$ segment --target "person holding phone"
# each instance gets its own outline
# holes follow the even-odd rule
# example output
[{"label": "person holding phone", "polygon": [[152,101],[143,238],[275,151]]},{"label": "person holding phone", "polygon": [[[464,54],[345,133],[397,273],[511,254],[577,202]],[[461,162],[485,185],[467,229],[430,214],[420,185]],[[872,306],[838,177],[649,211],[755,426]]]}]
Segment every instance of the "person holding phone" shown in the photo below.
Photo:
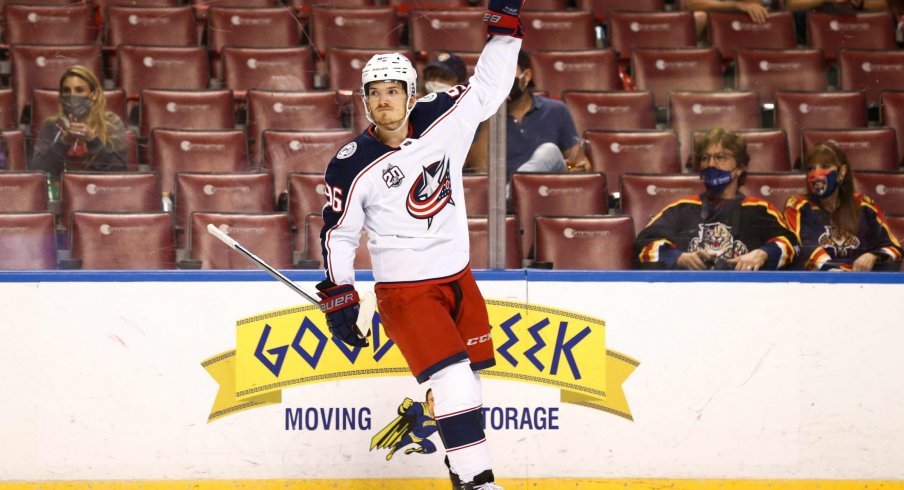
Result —
[{"label": "person holding phone", "polygon": [[106,110],[104,92],[96,76],[89,68],[79,65],[74,65],[65,71],[59,81],[59,111],[44,121],[36,140],[32,162],[33,167],[48,173],[53,182],[58,182],[62,172],[67,169],[113,171],[124,170],[126,166],[127,148],[124,123],[116,114]]}]

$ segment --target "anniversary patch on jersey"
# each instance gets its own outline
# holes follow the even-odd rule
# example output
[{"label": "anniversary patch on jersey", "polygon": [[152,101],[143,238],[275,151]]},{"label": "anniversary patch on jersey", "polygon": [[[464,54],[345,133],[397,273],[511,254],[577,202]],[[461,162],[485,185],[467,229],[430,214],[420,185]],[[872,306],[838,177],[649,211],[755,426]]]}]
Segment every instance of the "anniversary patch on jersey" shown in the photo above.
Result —
[{"label": "anniversary patch on jersey", "polygon": [[339,159],[345,159],[353,155],[357,149],[357,142],[352,141],[339,150],[336,156]]},{"label": "anniversary patch on jersey", "polygon": [[688,246],[689,252],[701,249],[723,259],[732,259],[747,253],[747,247],[743,242],[735,240],[731,232],[731,227],[719,222],[709,223],[699,224],[699,231],[698,236],[691,240]]},{"label": "anniversary patch on jersey", "polygon": [[391,165],[382,171],[382,175],[384,182],[388,188],[396,187],[399,186],[404,178],[405,177],[400,168],[394,165]]},{"label": "anniversary patch on jersey", "polygon": [[428,230],[432,223],[432,218],[444,208],[447,203],[454,205],[452,199],[450,169],[450,162],[446,157],[442,160],[423,167],[421,175],[416,178],[409,191],[406,205],[408,213],[413,217],[419,219],[426,219],[428,224]]},{"label": "anniversary patch on jersey", "polygon": [[850,235],[839,230],[834,229],[834,227],[827,225],[823,234],[821,234],[818,240],[818,244],[830,252],[833,257],[838,258],[845,258],[860,246],[860,239],[856,236]]}]

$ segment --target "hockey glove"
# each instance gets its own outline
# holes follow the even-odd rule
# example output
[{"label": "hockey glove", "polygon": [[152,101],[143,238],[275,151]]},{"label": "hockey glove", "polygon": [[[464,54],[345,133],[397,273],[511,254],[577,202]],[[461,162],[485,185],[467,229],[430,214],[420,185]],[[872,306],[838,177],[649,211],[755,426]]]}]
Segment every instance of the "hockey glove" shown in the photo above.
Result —
[{"label": "hockey glove", "polygon": [[502,35],[523,38],[524,31],[520,21],[520,11],[522,6],[523,0],[489,0],[487,10],[484,16],[484,21],[487,25],[487,31],[488,35]]},{"label": "hockey glove", "polygon": [[358,294],[352,285],[336,285],[328,281],[323,281],[316,286],[319,290],[318,295],[321,299],[319,304],[321,311],[325,314],[328,327],[333,336],[345,343],[354,347],[364,347],[368,345],[367,341],[358,335],[356,325],[360,307]]}]

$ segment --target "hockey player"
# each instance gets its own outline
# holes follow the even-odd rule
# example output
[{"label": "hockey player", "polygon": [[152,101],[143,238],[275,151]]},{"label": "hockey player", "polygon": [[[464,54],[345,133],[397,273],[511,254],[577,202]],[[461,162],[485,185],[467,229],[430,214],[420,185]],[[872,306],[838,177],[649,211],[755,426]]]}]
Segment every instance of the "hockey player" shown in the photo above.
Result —
[{"label": "hockey player", "polygon": [[328,165],[325,177],[328,197],[321,236],[327,279],[317,286],[332,335],[353,346],[367,346],[354,327],[358,312],[358,296],[354,288],[353,261],[361,229],[367,229],[378,305],[386,334],[396,343],[419,383],[430,381],[435,399],[435,419],[447,454],[453,488],[492,490],[502,488],[495,484],[481,420],[482,398],[478,370],[494,366],[495,362],[486,305],[469,268],[469,240],[461,175],[463,164],[478,125],[495,113],[510,91],[523,32],[520,22],[521,0],[490,0],[484,19],[490,36],[468,86],[457,86],[445,92],[430,94],[416,101],[416,70],[400,53],[374,55],[362,70],[362,93],[366,116],[373,124],[350,143],[342,147]]}]

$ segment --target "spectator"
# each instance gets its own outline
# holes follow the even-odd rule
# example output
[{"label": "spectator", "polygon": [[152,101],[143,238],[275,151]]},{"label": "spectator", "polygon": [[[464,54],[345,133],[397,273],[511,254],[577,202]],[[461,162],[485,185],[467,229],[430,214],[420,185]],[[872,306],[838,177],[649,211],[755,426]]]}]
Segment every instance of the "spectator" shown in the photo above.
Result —
[{"label": "spectator", "polygon": [[[534,95],[530,57],[522,50],[518,56],[516,74],[511,91],[507,99],[506,173],[508,181],[514,171],[531,172],[561,172],[590,170],[591,166],[571,115],[563,102]],[[488,125],[485,121],[479,129],[466,161],[466,168],[481,172],[487,172],[488,152]]]},{"label": "spectator", "polygon": [[424,95],[437,92],[444,92],[457,85],[463,85],[467,83],[467,68],[465,63],[459,56],[449,53],[444,52],[438,54],[425,66],[422,76],[424,80]]},{"label": "spectator", "polygon": [[780,269],[794,260],[797,239],[787,227],[781,213],[766,201],[742,195],[738,189],[743,184],[749,160],[745,141],[736,133],[720,129],[710,131],[695,144],[694,168],[699,172],[707,190],[701,194],[680,199],[669,205],[653,218],[635,240],[635,255],[640,267],[651,268],[702,270],[715,268],[741,270]]},{"label": "spectator", "polygon": [[693,12],[698,39],[703,39],[707,24],[707,16],[706,12],[712,10],[731,10],[740,11],[748,15],[754,23],[761,24],[766,22],[769,10],[772,4],[772,0],[687,0],[687,10]]},{"label": "spectator", "polygon": [[870,198],[854,191],[852,174],[846,154],[833,140],[809,149],[804,158],[804,165],[807,171],[807,194],[790,198],[786,204],[785,213],[790,227],[800,240],[801,245],[798,262],[807,270],[860,271],[871,271],[880,263],[883,270],[898,270],[902,255],[901,245],[890,231],[885,221],[884,214]]},{"label": "spectator", "polygon": [[44,121],[36,141],[32,167],[48,172],[54,182],[58,181],[63,170],[70,168],[93,170],[124,170],[126,163],[126,141],[124,124],[116,114],[106,111],[104,93],[98,79],[90,69],[76,64],[66,70],[61,77],[59,89],[59,112]]}]

